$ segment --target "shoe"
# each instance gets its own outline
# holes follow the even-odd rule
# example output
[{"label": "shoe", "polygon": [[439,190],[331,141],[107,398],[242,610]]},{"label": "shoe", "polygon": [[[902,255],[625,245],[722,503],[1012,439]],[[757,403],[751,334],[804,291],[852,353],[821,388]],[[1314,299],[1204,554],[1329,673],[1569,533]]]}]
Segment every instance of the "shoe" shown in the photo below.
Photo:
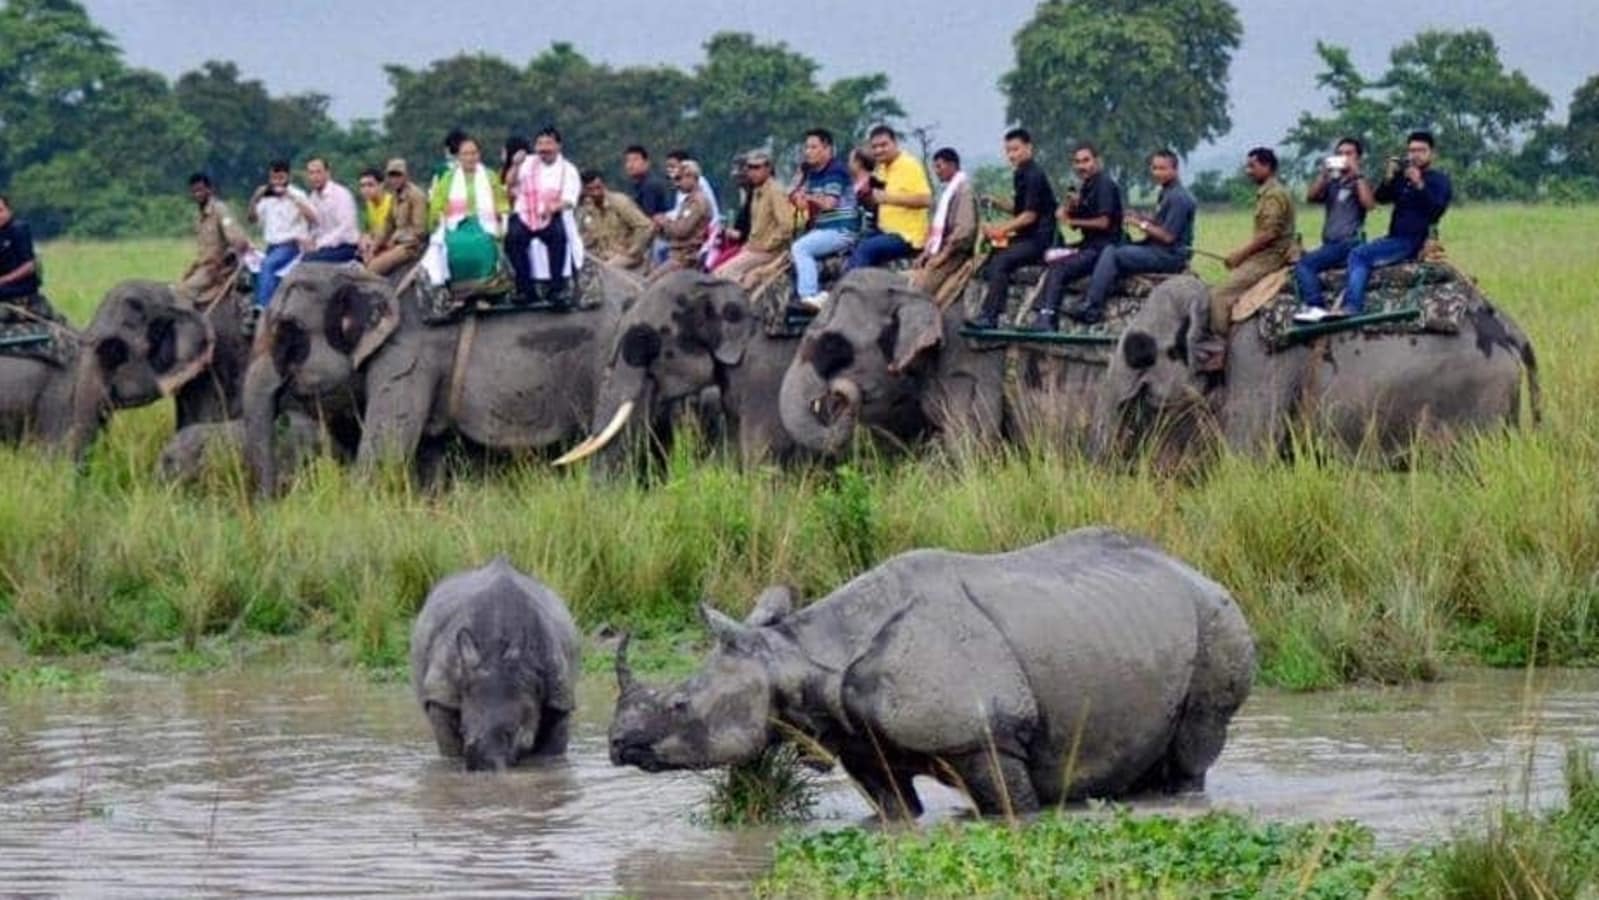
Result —
[{"label": "shoe", "polygon": [[1303,306],[1293,313],[1293,321],[1302,324],[1312,324],[1320,322],[1327,318],[1329,314],[1327,309],[1317,306]]},{"label": "shoe", "polygon": [[996,315],[986,313],[980,315],[974,319],[969,319],[964,321],[964,326],[969,329],[981,331],[989,331],[998,330],[999,324]]},{"label": "shoe", "polygon": [[1103,314],[1097,309],[1092,309],[1081,307],[1074,307],[1066,310],[1064,314],[1067,318],[1080,325],[1092,325],[1100,323],[1103,319]]},{"label": "shoe", "polygon": [[821,291],[816,294],[799,298],[798,302],[798,306],[808,312],[814,314],[820,312],[830,299],[828,291]]},{"label": "shoe", "polygon": [[558,287],[551,286],[544,292],[551,311],[559,313],[571,312],[573,308],[572,295],[569,283],[564,282]]},{"label": "shoe", "polygon": [[1055,310],[1041,309],[1035,311],[1030,322],[1023,330],[1032,333],[1055,333],[1058,329],[1058,319]]}]

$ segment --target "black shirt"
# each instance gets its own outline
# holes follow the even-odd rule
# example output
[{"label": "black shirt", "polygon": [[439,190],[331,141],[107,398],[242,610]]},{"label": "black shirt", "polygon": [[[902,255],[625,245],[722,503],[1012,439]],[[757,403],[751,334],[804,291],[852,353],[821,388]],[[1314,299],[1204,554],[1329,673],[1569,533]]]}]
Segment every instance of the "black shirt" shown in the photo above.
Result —
[{"label": "black shirt", "polygon": [[1025,211],[1032,211],[1038,216],[1032,224],[1017,230],[1013,237],[1013,243],[1041,238],[1046,245],[1052,243],[1049,238],[1055,226],[1054,218],[1058,204],[1055,194],[1046,174],[1034,161],[1029,160],[1017,167],[1013,174],[1013,194],[1014,214],[1019,215]]},{"label": "black shirt", "polygon": [[1070,215],[1076,219],[1090,219],[1109,216],[1109,227],[1105,229],[1081,229],[1082,237],[1081,246],[1086,248],[1099,247],[1120,242],[1122,236],[1123,218],[1123,204],[1121,190],[1115,181],[1102,171],[1091,177],[1081,185],[1077,207]]},{"label": "black shirt", "polygon": [[[28,262],[36,260],[30,231],[25,223],[17,219],[14,219],[3,228],[0,228],[0,275],[13,272]],[[5,284],[8,289],[32,292],[39,290],[40,282],[37,265],[33,274],[19,281]]]},{"label": "black shirt", "polygon": [[672,213],[675,205],[674,197],[664,183],[650,174],[646,174],[643,179],[632,179],[630,192],[633,200],[647,216]]}]

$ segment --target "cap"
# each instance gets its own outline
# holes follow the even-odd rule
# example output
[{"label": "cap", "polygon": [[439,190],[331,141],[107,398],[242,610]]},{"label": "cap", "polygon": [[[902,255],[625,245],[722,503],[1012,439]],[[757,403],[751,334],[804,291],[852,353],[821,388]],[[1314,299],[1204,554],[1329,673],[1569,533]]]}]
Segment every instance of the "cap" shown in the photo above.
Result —
[{"label": "cap", "polygon": [[385,173],[390,174],[407,175],[407,164],[403,158],[394,158],[389,160],[385,168]]}]

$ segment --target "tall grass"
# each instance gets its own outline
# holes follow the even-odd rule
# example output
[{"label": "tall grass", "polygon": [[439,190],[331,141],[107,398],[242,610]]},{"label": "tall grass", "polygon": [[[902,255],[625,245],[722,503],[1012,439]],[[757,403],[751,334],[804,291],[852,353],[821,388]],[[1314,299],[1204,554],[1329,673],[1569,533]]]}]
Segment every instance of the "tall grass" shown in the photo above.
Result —
[{"label": "tall grass", "polygon": [[[1006,450],[951,459],[935,453],[896,461],[863,459],[835,471],[744,470],[681,445],[656,483],[597,483],[528,460],[492,477],[463,479],[435,494],[418,493],[398,477],[363,479],[319,461],[275,504],[252,506],[236,461],[218,467],[196,489],[171,488],[152,480],[155,459],[171,428],[170,409],[157,407],[117,416],[82,475],[27,448],[0,452],[0,618],[31,651],[56,652],[212,635],[308,633],[349,642],[362,662],[385,664],[401,661],[406,624],[433,579],[502,551],[561,591],[584,626],[610,623],[647,631],[682,628],[703,595],[736,612],[766,583],[787,580],[816,597],[891,554],[926,545],[981,552],[1011,548],[1084,524],[1109,524],[1152,537],[1234,590],[1256,632],[1267,682],[1307,689],[1358,679],[1393,681],[1430,677],[1451,657],[1500,664],[1592,661],[1599,657],[1599,413],[1590,399],[1599,391],[1599,314],[1590,295],[1599,276],[1591,235],[1599,231],[1599,209],[1507,208],[1462,209],[1445,232],[1451,255],[1532,334],[1543,364],[1548,415],[1541,431],[1485,436],[1398,473],[1303,460],[1270,464],[1228,458],[1197,481],[1108,472],[1059,452]],[[50,245],[44,252],[51,295],[80,323],[116,277],[169,274],[182,266],[182,244],[143,241],[134,245]],[[1208,215],[1200,245],[1224,248],[1243,235],[1247,217]]]}]

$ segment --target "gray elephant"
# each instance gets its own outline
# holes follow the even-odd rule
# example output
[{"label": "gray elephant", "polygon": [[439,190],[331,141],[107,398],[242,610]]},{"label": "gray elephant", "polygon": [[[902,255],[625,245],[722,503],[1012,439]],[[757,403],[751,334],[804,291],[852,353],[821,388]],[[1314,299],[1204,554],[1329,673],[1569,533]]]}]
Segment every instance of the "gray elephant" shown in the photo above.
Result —
[{"label": "gray elephant", "polygon": [[[638,422],[657,424],[670,404],[692,400],[714,387],[726,428],[736,441],[740,458],[747,463],[790,457],[795,448],[779,417],[776,401],[782,378],[800,341],[768,335],[743,290],[732,282],[697,273],[677,272],[654,282],[623,314],[600,389],[592,429],[593,437],[557,461],[565,465],[603,451],[612,460],[633,443],[626,434],[639,434]],[[663,443],[664,435],[650,436]]]},{"label": "gray elephant", "polygon": [[[205,422],[193,424],[179,430],[163,449],[158,459],[157,473],[163,480],[176,483],[195,483],[203,478],[209,465],[228,460],[236,462],[244,457],[245,428],[242,418],[223,422]],[[291,410],[280,420],[274,446],[277,457],[273,463],[278,473],[293,473],[316,456],[325,444],[320,424],[309,415]]]},{"label": "gray elephant", "polygon": [[580,666],[580,639],[564,601],[553,590],[515,569],[503,556],[482,567],[445,577],[430,592],[412,628],[410,652],[412,686],[443,756],[462,759],[468,770],[502,770],[531,758],[557,756],[566,752]]},{"label": "gray elephant", "polygon": [[60,338],[77,346],[72,359],[50,360],[27,356],[0,356],[0,430],[13,437],[31,436],[81,459],[112,410],[139,407],[169,396],[174,398],[178,429],[199,422],[218,422],[238,415],[241,377],[248,343],[242,335],[239,307],[231,297],[201,311],[178,297],[169,284],[132,280],[119,283],[106,293],[89,325],[79,334],[64,333]]},{"label": "gray elephant", "polygon": [[1083,529],[1019,551],[988,556],[921,550],[894,557],[801,611],[793,612],[791,591],[770,588],[742,625],[706,607],[703,614],[718,643],[698,675],[671,689],[649,689],[633,679],[622,647],[616,663],[621,696],[610,731],[611,761],[652,771],[737,764],[796,734],[835,757],[885,814],[918,816],[922,808],[911,779],[922,774],[966,790],[982,813],[1028,812],[1067,799],[1198,789],[1224,744],[1229,720],[1248,695],[1254,672],[1254,641],[1236,604],[1222,587],[1147,542],[1105,529]]},{"label": "gray elephant", "polygon": [[1270,345],[1254,319],[1234,326],[1228,342],[1226,373],[1221,379],[1199,373],[1188,350],[1205,327],[1209,289],[1195,277],[1170,279],[1155,291],[1122,334],[1107,375],[1096,426],[1096,449],[1115,457],[1150,451],[1160,464],[1190,464],[1195,447],[1216,447],[1211,435],[1236,452],[1273,456],[1285,450],[1293,423],[1305,422],[1346,452],[1373,449],[1394,460],[1420,439],[1446,440],[1464,432],[1516,425],[1520,419],[1522,377],[1525,372],[1537,418],[1539,392],[1533,347],[1517,325],[1463,280],[1431,289],[1464,294],[1455,305],[1459,333],[1354,330],[1325,335],[1312,344]]},{"label": "gray elephant", "polygon": [[271,426],[287,402],[341,410],[341,418],[360,417],[357,463],[368,469],[385,460],[411,461],[424,482],[430,480],[445,440],[457,436],[483,448],[514,451],[549,448],[582,436],[591,422],[602,369],[602,349],[611,347],[622,303],[639,289],[636,279],[600,264],[596,285],[604,300],[599,306],[563,314],[525,313],[468,317],[450,324],[430,325],[423,320],[422,293],[413,282],[399,294],[386,281],[349,267],[311,264],[298,267],[281,285],[259,331],[245,382],[246,457],[262,494],[276,492]]}]

